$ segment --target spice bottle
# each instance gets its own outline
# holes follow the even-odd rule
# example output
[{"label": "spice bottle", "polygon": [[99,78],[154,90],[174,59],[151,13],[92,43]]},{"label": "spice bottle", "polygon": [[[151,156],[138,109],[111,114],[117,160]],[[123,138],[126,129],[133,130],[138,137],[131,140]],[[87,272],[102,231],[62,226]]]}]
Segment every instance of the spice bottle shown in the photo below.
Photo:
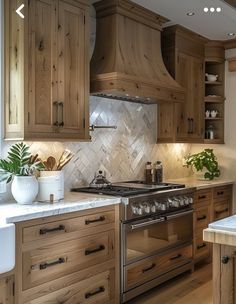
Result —
[{"label": "spice bottle", "polygon": [[152,164],[151,162],[147,162],[146,164],[145,173],[146,182],[147,184],[151,184],[153,181],[153,171]]},{"label": "spice bottle", "polygon": [[162,163],[161,161],[157,161],[154,166],[154,182],[158,184],[163,182],[163,168]]}]

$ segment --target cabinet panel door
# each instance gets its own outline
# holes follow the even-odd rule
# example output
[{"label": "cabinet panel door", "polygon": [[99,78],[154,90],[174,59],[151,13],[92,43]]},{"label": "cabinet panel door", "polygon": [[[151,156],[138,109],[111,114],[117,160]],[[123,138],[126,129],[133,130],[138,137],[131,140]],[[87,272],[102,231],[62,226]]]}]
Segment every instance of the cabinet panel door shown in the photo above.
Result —
[{"label": "cabinet panel door", "polygon": [[37,132],[41,133],[48,132],[53,132],[53,121],[56,119],[53,116],[53,102],[57,100],[57,59],[56,55],[57,43],[57,0],[31,0],[29,3],[29,92],[28,109],[29,113],[28,122],[28,132]]},{"label": "cabinet panel door", "polygon": [[13,287],[14,289],[13,283],[14,285],[14,281],[13,277],[8,277],[6,278],[0,279],[0,303],[3,304],[13,304],[14,302],[14,297],[13,292],[14,294]]},{"label": "cabinet panel door", "polygon": [[60,105],[59,108],[59,123],[63,126],[59,128],[59,132],[63,133],[78,134],[78,138],[83,138],[85,131],[85,115],[88,98],[86,91],[87,85],[87,78],[88,74],[87,67],[89,66],[87,56],[87,52],[85,52],[87,44],[87,34],[85,24],[85,11],[81,8],[72,6],[69,4],[59,0],[59,14],[58,37],[58,50],[59,78],[58,89]]},{"label": "cabinet panel door", "polygon": [[204,72],[203,68],[204,64],[203,59],[199,58],[192,57],[191,64],[191,87],[190,91],[191,97],[187,106],[188,108],[188,116],[191,120],[191,137],[199,140],[204,138],[203,129],[203,123],[204,125],[203,116],[204,118],[203,112],[204,90]]},{"label": "cabinet panel door", "polygon": [[188,138],[188,134],[190,131],[190,123],[188,115],[188,105],[190,101],[191,103],[191,56],[187,55],[183,53],[179,53],[177,58],[176,73],[176,80],[180,85],[186,89],[185,96],[185,102],[182,104],[176,104],[175,107],[175,111],[177,119],[177,139],[178,141],[184,139],[184,141]]}]

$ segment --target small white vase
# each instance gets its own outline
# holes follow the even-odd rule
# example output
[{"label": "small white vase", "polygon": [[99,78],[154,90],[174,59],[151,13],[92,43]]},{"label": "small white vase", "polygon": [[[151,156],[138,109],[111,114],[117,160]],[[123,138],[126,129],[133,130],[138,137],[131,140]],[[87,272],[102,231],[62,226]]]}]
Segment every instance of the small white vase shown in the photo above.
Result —
[{"label": "small white vase", "polygon": [[15,176],[13,180],[11,188],[12,194],[17,203],[22,204],[29,204],[33,203],[34,199],[35,199],[38,193],[38,182],[35,176]]}]

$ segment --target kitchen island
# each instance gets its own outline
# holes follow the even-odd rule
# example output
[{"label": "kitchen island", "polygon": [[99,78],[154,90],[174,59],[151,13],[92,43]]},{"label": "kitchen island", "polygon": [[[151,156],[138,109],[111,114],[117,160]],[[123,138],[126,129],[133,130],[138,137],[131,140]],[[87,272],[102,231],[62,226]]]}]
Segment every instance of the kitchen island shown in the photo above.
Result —
[{"label": "kitchen island", "polygon": [[213,304],[232,304],[236,303],[236,236],[236,215],[233,215],[224,219],[211,223],[208,228],[203,231],[203,237],[204,241],[208,242],[213,243]]}]

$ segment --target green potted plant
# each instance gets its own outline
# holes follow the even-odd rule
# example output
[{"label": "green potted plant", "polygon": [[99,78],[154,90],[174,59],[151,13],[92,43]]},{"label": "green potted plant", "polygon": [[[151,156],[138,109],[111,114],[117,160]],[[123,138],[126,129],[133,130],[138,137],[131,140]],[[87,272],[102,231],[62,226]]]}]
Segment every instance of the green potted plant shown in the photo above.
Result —
[{"label": "green potted plant", "polygon": [[205,149],[201,152],[196,154],[190,155],[188,155],[185,159],[185,166],[194,168],[197,172],[204,172],[204,178],[207,179],[212,180],[215,178],[220,176],[220,171],[218,163],[215,155],[213,151],[213,149]]},{"label": "green potted plant", "polygon": [[35,176],[36,171],[43,170],[44,166],[41,161],[37,160],[37,155],[33,156],[29,151],[29,146],[28,146],[22,142],[12,145],[9,151],[7,159],[0,159],[0,182],[5,181],[8,183],[12,181],[11,189],[14,199],[20,204],[31,204],[36,197],[38,193],[38,182]]}]

